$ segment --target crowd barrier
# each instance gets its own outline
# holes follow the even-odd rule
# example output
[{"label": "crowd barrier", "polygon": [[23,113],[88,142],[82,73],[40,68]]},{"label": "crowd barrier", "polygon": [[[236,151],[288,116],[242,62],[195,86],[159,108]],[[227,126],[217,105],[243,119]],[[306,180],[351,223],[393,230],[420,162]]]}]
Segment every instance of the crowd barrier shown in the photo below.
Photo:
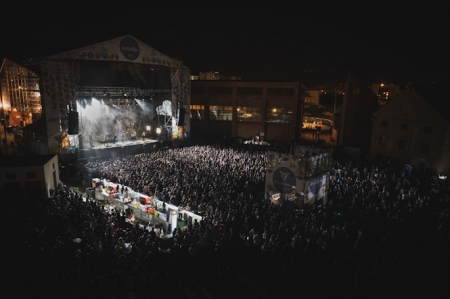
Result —
[{"label": "crowd barrier", "polygon": [[92,197],[99,201],[107,201],[114,205],[116,209],[126,212],[127,208],[131,210],[135,217],[142,221],[149,223],[153,226],[157,224],[161,226],[167,234],[171,234],[175,228],[184,228],[189,222],[194,223],[195,220],[200,221],[203,217],[187,210],[180,209],[176,206],[162,201],[156,196],[151,196],[133,191],[131,188],[127,187],[128,191],[128,197],[124,198],[117,188],[117,184],[104,180],[94,178],[92,181],[92,188],[87,188],[87,193]]}]

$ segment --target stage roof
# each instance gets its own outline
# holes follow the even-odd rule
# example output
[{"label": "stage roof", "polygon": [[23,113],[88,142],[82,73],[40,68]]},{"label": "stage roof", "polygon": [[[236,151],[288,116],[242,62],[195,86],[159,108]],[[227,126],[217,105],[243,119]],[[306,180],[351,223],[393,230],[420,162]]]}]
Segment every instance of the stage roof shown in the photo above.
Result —
[{"label": "stage roof", "polygon": [[117,38],[80,48],[45,57],[44,59],[50,60],[57,59],[73,59],[80,60],[103,61],[120,61],[159,66],[163,66],[171,68],[179,68],[188,69],[187,67],[182,65],[181,61],[175,59],[163,54],[130,35],[126,35]]}]

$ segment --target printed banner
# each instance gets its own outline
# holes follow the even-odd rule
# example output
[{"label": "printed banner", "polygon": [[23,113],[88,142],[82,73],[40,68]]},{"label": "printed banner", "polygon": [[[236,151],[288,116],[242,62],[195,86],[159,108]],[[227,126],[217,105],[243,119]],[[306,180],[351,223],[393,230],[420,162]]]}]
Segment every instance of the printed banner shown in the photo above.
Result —
[{"label": "printed banner", "polygon": [[301,156],[269,151],[267,155],[266,180],[266,197],[278,193],[292,199],[304,199],[306,203],[312,200],[326,198],[329,179],[328,171],[330,166],[330,161],[328,153],[321,153],[314,156]]},{"label": "printed banner", "polygon": [[67,130],[68,114],[67,106],[75,102],[75,64],[72,62],[42,61],[41,63],[42,75],[41,97],[44,104],[45,114],[47,121],[47,133],[49,153],[54,154],[58,154],[60,148],[61,134]]},{"label": "printed banner", "polygon": [[105,61],[121,61],[157,65],[161,65],[171,67],[178,67],[182,66],[181,62],[175,59],[169,57],[154,49],[131,36],[127,35],[100,43],[77,49],[50,56],[52,58],[62,58]]},{"label": "printed banner", "polygon": [[266,193],[272,194],[279,193],[283,195],[290,195],[296,197],[300,197],[305,190],[305,183],[304,170],[295,158],[295,157],[288,154],[269,151],[267,155],[268,155],[266,171],[266,187],[265,189]]}]

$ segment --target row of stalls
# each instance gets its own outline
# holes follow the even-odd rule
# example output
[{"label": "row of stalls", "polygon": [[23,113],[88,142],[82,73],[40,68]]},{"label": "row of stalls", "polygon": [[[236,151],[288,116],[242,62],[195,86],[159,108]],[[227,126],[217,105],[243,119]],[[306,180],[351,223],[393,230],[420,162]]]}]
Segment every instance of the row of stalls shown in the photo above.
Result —
[{"label": "row of stalls", "polygon": [[178,207],[161,200],[156,196],[150,196],[136,192],[129,187],[125,186],[125,191],[119,190],[123,186],[120,186],[107,180],[102,180],[97,178],[93,178],[91,183],[92,187],[87,189],[87,193],[96,200],[108,202],[117,209],[126,213],[130,213],[136,218],[142,221],[150,223],[152,226],[159,225],[162,227],[167,235],[171,235],[175,228],[184,228],[188,223],[193,223],[196,219],[199,223],[203,217],[192,212]]}]

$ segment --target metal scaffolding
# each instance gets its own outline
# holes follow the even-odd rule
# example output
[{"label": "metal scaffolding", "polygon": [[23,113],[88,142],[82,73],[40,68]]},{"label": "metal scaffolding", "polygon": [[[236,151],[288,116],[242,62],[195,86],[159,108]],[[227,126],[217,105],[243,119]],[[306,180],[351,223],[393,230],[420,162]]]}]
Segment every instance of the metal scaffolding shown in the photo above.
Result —
[{"label": "metal scaffolding", "polygon": [[23,125],[31,124],[35,119],[39,119],[42,113],[41,98],[39,86],[39,76],[34,72],[8,59],[4,59],[0,71],[1,96],[2,104],[2,116],[17,114],[20,118],[20,123]]}]

